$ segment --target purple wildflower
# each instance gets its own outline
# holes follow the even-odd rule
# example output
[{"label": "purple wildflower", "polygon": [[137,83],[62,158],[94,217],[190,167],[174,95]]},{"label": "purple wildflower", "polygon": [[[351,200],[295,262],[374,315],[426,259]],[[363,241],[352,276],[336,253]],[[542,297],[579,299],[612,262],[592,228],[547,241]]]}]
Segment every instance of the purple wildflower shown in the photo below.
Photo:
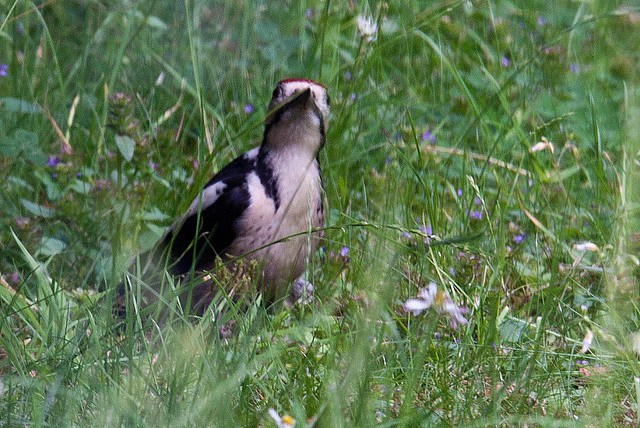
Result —
[{"label": "purple wildflower", "polygon": [[481,202],[480,198],[476,196],[474,199],[474,204],[476,205],[480,205],[481,203]]},{"label": "purple wildflower", "polygon": [[463,193],[462,189],[457,189],[457,196],[460,197],[461,197]]},{"label": "purple wildflower", "polygon": [[351,72],[347,71],[344,74],[345,81],[346,80],[350,80],[352,76]]},{"label": "purple wildflower", "polygon": [[60,161],[59,157],[55,156],[49,156],[47,162],[46,161],[46,166],[50,167],[54,167],[57,166]]},{"label": "purple wildflower", "polygon": [[7,76],[8,65],[6,64],[0,64],[0,76],[4,77]]},{"label": "purple wildflower", "polygon": [[546,21],[543,17],[539,16],[537,18],[537,23],[539,26],[543,26],[545,25]]},{"label": "purple wildflower", "polygon": [[436,136],[429,131],[427,129],[421,136],[421,140],[423,141],[427,141],[431,143],[434,143],[436,139]]},{"label": "purple wildflower", "polygon": [[449,268],[449,273],[452,277],[453,276],[455,275],[455,271],[454,268]]},{"label": "purple wildflower", "polygon": [[81,177],[81,173],[79,172],[76,173],[76,178],[80,178]]},{"label": "purple wildflower", "polygon": [[421,225],[420,227],[419,225],[419,230],[425,234],[430,235],[432,234],[432,228],[431,226],[427,226]]},{"label": "purple wildflower", "polygon": [[571,64],[570,65],[570,71],[575,74],[578,74],[580,71],[580,65],[573,63]]},{"label": "purple wildflower", "polygon": [[51,176],[52,179],[56,179],[57,177],[58,176],[54,173],[52,173]]},{"label": "purple wildflower", "polygon": [[514,236],[513,237],[512,239],[514,243],[518,244],[522,243],[525,237],[524,234],[518,234]]},{"label": "purple wildflower", "polygon": [[347,246],[343,246],[340,251],[340,255],[341,257],[345,257],[347,256],[349,252],[349,248]]},{"label": "purple wildflower", "polygon": [[411,234],[410,233],[405,231],[406,232],[403,232],[401,236],[404,238],[411,238]]},{"label": "purple wildflower", "polygon": [[149,160],[148,165],[153,171],[156,171],[158,169],[159,165],[159,164]]},{"label": "purple wildflower", "polygon": [[97,179],[95,182],[94,190],[101,191],[108,188],[109,184],[110,183],[106,180],[102,179]]},{"label": "purple wildflower", "polygon": [[467,214],[470,219],[479,220],[483,218],[483,214],[482,211],[478,210],[470,210],[472,211],[467,210]]},{"label": "purple wildflower", "polygon": [[249,114],[250,114],[254,111],[254,107],[250,104],[246,104],[244,108],[244,113],[248,115]]},{"label": "purple wildflower", "polygon": [[357,97],[356,93],[352,93],[350,96],[351,101],[354,101]]},{"label": "purple wildflower", "polygon": [[25,226],[28,225],[29,221],[30,221],[28,217],[15,217],[14,220],[15,224],[20,228]]},{"label": "purple wildflower", "polygon": [[510,65],[510,61],[507,57],[503,56],[502,55],[500,62],[503,67],[508,67]]},{"label": "purple wildflower", "polygon": [[308,18],[312,18],[313,16],[313,9],[311,8],[307,8],[305,11],[305,17]]}]

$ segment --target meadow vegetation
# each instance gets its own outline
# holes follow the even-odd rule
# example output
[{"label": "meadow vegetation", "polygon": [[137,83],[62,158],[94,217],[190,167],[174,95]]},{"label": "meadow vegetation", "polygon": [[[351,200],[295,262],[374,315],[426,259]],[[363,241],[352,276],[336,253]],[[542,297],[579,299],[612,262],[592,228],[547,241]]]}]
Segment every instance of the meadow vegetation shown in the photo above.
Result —
[{"label": "meadow vegetation", "polygon": [[[84,2],[3,0],[0,9],[0,426],[330,426],[637,426],[640,397],[639,195],[640,191],[640,9],[635,1],[439,1],[401,0],[384,2],[195,0],[89,0]],[[132,300],[122,319],[112,312],[113,292],[135,255],[152,247],[175,216],[184,211],[210,175],[239,154],[260,143],[266,105],[277,80],[300,76],[325,84],[332,98],[332,113],[326,145],[320,155],[329,209],[324,241],[306,275],[316,288],[313,303],[267,307],[259,298],[235,302],[221,295],[202,319],[187,314],[176,299],[166,299],[162,323]],[[232,335],[219,334],[232,325]]]}]

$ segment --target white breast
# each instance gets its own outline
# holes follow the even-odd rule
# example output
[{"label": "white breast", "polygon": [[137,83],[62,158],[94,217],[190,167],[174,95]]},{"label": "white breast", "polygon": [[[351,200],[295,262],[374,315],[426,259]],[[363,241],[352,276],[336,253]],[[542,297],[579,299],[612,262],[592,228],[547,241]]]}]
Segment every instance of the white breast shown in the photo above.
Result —
[{"label": "white breast", "polygon": [[[251,173],[248,177],[248,188],[251,199],[251,203],[242,217],[240,227],[243,232],[231,245],[228,252],[235,256],[251,253],[248,257],[262,262],[266,286],[277,287],[296,279],[302,272],[311,253],[315,250],[320,233],[305,233],[312,229],[321,227],[324,222],[321,208],[322,198],[319,170],[317,162],[305,160],[307,166],[303,168],[278,169],[277,177],[278,185],[279,206],[277,210],[273,199],[268,198],[257,174]],[[301,165],[299,159],[288,158],[281,164],[292,165]],[[287,240],[275,244],[271,243],[282,239]]]}]

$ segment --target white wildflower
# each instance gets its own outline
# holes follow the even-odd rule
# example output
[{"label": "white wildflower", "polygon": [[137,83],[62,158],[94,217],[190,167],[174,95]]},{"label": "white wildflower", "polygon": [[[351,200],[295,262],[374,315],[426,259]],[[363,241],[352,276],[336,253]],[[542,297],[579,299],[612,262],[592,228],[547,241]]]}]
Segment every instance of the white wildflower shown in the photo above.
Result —
[{"label": "white wildflower", "polygon": [[579,352],[582,353],[586,353],[589,349],[592,343],[593,337],[593,333],[592,331],[588,329],[583,339],[582,343],[582,347]]},{"label": "white wildflower", "polygon": [[462,315],[468,312],[468,308],[459,306],[455,304],[447,292],[442,290],[439,291],[435,282],[430,282],[426,288],[420,290],[416,299],[409,299],[405,302],[404,307],[407,312],[412,312],[415,317],[423,311],[433,307],[439,315],[448,315],[450,324],[455,330],[460,325],[464,325],[468,324],[468,320]]},{"label": "white wildflower", "polygon": [[295,419],[288,415],[283,415],[282,417],[278,414],[276,410],[269,407],[268,412],[270,416],[275,422],[278,428],[290,428],[295,426]]},{"label": "white wildflower", "polygon": [[377,35],[378,26],[371,16],[367,16],[359,15],[356,20],[356,24],[361,37],[365,38],[366,41],[370,42],[375,40]]},{"label": "white wildflower", "polygon": [[585,242],[583,243],[578,243],[574,244],[573,248],[579,251],[590,251],[594,252],[598,251],[598,246],[593,243],[589,242]]}]

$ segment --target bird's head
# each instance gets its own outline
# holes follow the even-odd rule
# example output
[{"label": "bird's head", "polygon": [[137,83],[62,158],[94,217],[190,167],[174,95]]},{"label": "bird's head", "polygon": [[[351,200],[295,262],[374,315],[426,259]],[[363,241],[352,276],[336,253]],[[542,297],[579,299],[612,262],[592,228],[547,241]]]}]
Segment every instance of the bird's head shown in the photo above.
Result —
[{"label": "bird's head", "polygon": [[273,92],[265,120],[265,137],[274,130],[276,134],[287,133],[306,135],[319,134],[323,144],[329,118],[330,102],[326,88],[322,85],[306,79],[287,79],[279,82]]}]

